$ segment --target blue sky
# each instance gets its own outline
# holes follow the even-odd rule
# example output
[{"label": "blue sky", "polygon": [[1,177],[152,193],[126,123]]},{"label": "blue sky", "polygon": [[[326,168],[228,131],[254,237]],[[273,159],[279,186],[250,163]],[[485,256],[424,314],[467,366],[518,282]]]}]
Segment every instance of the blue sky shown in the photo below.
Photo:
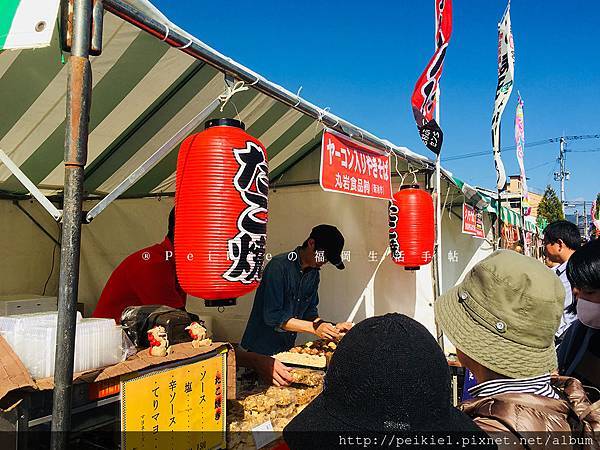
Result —
[{"label": "blue sky", "polygon": [[[410,96],[416,80],[432,55],[434,26],[433,0],[367,2],[359,0],[286,2],[279,1],[225,2],[154,0],[154,4],[174,22],[211,46],[294,92],[301,86],[303,97],[374,133],[422,154],[432,156],[419,139],[410,107]],[[514,115],[518,89],[524,99],[526,143],[559,136],[600,133],[600,52],[597,41],[600,7],[596,2],[579,0],[551,1],[512,0],[511,15],[516,54],[514,90],[502,120],[502,146],[514,145]],[[506,1],[454,0],[454,30],[446,58],[441,85],[441,124],[445,135],[443,157],[488,150],[489,154],[482,157],[447,162],[443,165],[471,184],[494,187],[495,179],[491,149],[490,126],[497,76],[497,24],[506,6]],[[572,178],[567,184],[567,200],[592,199],[600,189],[600,152],[567,153],[567,165]],[[531,189],[540,191],[548,184],[558,187],[552,176],[557,167],[558,143],[526,148],[525,160]],[[600,139],[576,141],[569,144],[571,150],[600,149]],[[503,158],[508,174],[518,173],[515,152],[505,151]]]}]

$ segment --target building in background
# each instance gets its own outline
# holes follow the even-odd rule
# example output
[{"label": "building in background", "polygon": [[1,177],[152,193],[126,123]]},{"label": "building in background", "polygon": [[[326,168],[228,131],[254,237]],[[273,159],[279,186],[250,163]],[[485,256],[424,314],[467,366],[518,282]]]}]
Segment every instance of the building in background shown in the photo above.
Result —
[{"label": "building in background", "polygon": [[[521,214],[522,196],[522,184],[520,179],[520,175],[510,175],[505,191],[501,193],[502,202],[502,206],[509,208],[516,213]],[[538,207],[543,197],[543,195],[529,189],[529,203],[531,207],[531,211],[530,215],[533,219],[537,219]],[[498,195],[496,191],[477,186],[476,188],[479,192],[492,198],[497,199]]]},{"label": "building in background", "polygon": [[[520,175],[511,175],[505,191],[502,195],[503,202],[507,200],[510,208],[516,212],[520,213],[522,194],[522,185]],[[529,189],[529,203],[531,207],[531,215],[533,218],[537,218],[538,206],[544,196]]]}]

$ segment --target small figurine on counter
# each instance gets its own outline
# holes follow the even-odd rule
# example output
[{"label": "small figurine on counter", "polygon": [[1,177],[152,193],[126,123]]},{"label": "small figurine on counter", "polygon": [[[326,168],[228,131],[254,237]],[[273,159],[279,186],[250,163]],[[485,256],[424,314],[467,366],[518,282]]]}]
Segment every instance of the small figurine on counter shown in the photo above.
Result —
[{"label": "small figurine on counter", "polygon": [[165,328],[162,326],[157,326],[147,331],[147,333],[150,346],[149,354],[152,356],[161,356],[163,357],[169,355],[171,351]]},{"label": "small figurine on counter", "polygon": [[185,328],[193,339],[192,344],[193,348],[198,348],[204,346],[209,346],[212,344],[212,340],[208,337],[208,333],[206,328],[197,322],[192,322],[189,326]]}]

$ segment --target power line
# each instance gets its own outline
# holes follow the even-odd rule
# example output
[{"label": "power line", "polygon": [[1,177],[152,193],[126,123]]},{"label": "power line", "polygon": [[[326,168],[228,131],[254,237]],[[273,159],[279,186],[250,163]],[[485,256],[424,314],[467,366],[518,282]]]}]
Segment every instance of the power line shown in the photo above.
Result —
[{"label": "power line", "polygon": [[596,152],[600,152],[600,148],[596,148],[596,149],[575,150],[565,150],[569,153],[583,153]]},{"label": "power line", "polygon": [[532,167],[527,168],[526,171],[530,171],[535,170],[553,163],[554,161],[555,163],[555,159],[548,161],[541,164],[536,165]]},{"label": "power line", "polygon": [[[491,149],[486,151],[475,152],[458,155],[450,156],[442,159],[443,162],[463,159],[488,155],[492,154]],[[524,144],[526,148],[529,148],[551,143],[549,140],[544,140],[542,141],[538,141]],[[515,150],[516,146],[512,146],[502,147],[500,151],[506,151]]]},{"label": "power line", "polygon": [[[547,144],[561,142],[561,138],[563,142],[567,141],[589,139],[600,139],[600,134],[589,134],[585,135],[570,135],[562,137],[556,137],[524,144],[526,148],[529,148]],[[442,159],[442,162],[457,160],[483,156],[492,154],[491,149],[484,151],[467,153],[458,155],[450,156]],[[515,150],[517,146],[513,145],[511,146],[501,147],[501,151],[506,151]]]},{"label": "power line", "polygon": [[[600,134],[587,134],[585,135],[576,135],[564,136],[563,139],[566,140],[572,140],[593,139],[600,139]],[[554,142],[559,142],[561,138],[557,137],[558,138],[552,138],[553,143]]]}]

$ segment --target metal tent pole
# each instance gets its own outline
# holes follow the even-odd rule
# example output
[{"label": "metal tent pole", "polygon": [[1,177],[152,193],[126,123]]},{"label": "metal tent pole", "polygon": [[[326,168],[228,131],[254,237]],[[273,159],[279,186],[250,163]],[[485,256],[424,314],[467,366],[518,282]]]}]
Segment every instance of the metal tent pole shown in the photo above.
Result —
[{"label": "metal tent pole", "polygon": [[[434,297],[436,301],[442,293],[443,288],[442,279],[442,259],[442,217],[441,204],[442,200],[441,187],[441,176],[440,155],[438,154],[436,158],[435,175],[435,188],[436,192],[435,213],[436,237],[435,244],[435,257],[433,269],[434,269]],[[436,338],[443,351],[444,345],[443,332],[436,321]],[[436,108],[436,113],[438,124],[439,126],[439,102]],[[438,91],[438,103],[439,101],[439,89]]]},{"label": "metal tent pole", "polygon": [[[442,293],[443,287],[442,252],[442,215],[441,204],[442,200],[441,187],[441,150],[436,156],[435,163],[435,188],[436,192],[435,213],[436,237],[435,244],[435,258],[433,266],[434,286],[434,300],[436,301]],[[436,92],[436,97],[437,103],[435,109],[435,118],[437,123],[441,128],[440,119],[440,86],[438,81]],[[443,333],[439,325],[436,320],[436,338],[443,352],[444,350],[444,342]],[[435,49],[437,52],[437,34],[439,25],[437,11],[434,7],[435,24],[434,43]]]},{"label": "metal tent pole", "polygon": [[[503,188],[497,187],[497,207],[496,230],[496,238],[494,244],[494,251],[502,247],[502,233],[501,229],[502,219],[501,221],[502,213],[502,194]],[[498,127],[498,148],[500,148],[501,132],[501,125],[499,122]]]},{"label": "metal tent pole", "polygon": [[51,446],[53,450],[67,449],[68,437],[67,433],[70,429],[72,386],[79,270],[84,170],[87,158],[88,131],[91,96],[91,79],[92,75],[89,57],[92,9],[92,0],[74,0],[73,13],[73,34],[67,86],[67,111],[65,139],[65,176],[62,238],[58,304],[58,317],[55,364]]},{"label": "metal tent pole", "polygon": [[497,237],[496,244],[494,249],[501,249],[502,247],[502,206],[501,195],[502,191],[498,190],[497,195],[498,195],[497,204],[497,216],[496,225]]}]

